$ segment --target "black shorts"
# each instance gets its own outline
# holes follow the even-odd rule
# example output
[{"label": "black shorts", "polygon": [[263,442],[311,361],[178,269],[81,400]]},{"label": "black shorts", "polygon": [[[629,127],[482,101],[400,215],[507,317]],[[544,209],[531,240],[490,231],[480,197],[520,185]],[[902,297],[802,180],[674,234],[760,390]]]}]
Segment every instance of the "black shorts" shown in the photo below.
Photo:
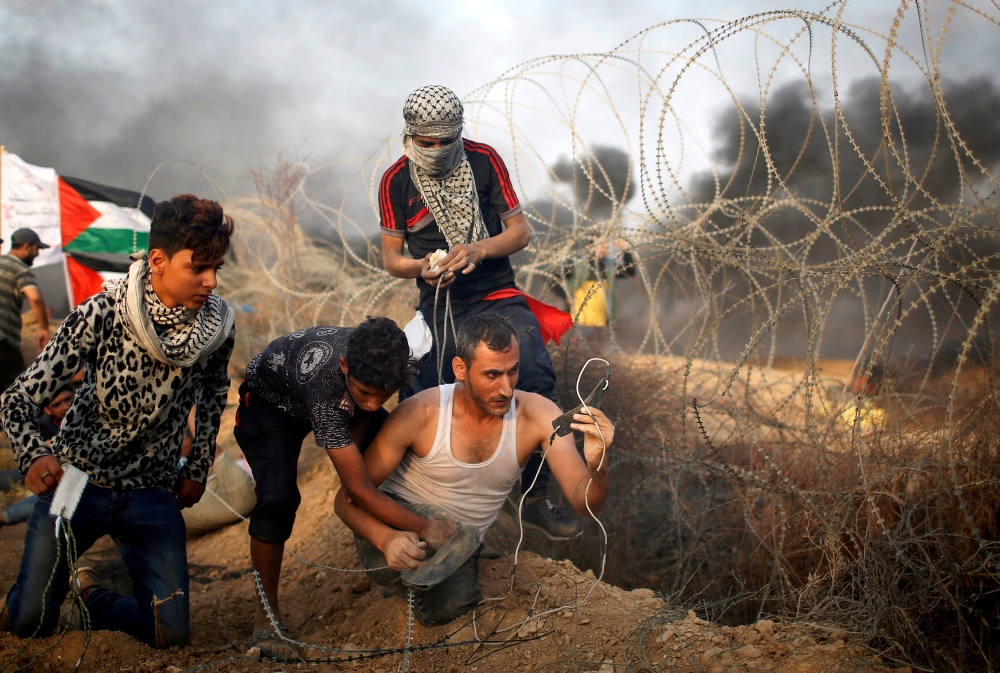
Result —
[{"label": "black shorts", "polygon": [[[290,537],[301,497],[297,484],[297,464],[303,440],[313,429],[310,421],[297,418],[268,403],[248,390],[245,383],[240,387],[240,404],[237,413],[234,435],[250,466],[255,480],[256,504],[250,516],[249,534],[253,538],[269,544],[283,544]],[[358,448],[362,453],[374,439],[388,414],[383,408],[368,416],[364,438]]]}]

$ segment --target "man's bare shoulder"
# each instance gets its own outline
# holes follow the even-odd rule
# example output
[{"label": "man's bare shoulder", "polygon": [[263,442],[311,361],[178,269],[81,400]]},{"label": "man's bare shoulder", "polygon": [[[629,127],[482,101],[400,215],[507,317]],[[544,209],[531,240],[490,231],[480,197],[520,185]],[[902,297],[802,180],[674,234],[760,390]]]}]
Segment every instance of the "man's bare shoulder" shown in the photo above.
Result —
[{"label": "man's bare shoulder", "polygon": [[515,391],[518,419],[519,423],[526,423],[543,429],[551,427],[551,421],[558,417],[561,412],[556,404],[543,396],[536,393],[521,391]]},{"label": "man's bare shoulder", "polygon": [[440,393],[436,387],[421,391],[401,402],[391,411],[390,418],[404,419],[408,422],[424,421],[436,419],[440,405]]}]

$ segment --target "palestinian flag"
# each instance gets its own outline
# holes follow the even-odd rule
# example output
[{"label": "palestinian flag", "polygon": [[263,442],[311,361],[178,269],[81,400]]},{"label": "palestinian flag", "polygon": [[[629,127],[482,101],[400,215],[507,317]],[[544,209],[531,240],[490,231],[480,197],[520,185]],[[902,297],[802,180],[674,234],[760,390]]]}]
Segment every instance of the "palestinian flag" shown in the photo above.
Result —
[{"label": "palestinian flag", "polygon": [[101,185],[73,177],[59,176],[58,181],[62,244],[71,296],[71,305],[75,305],[100,291],[103,281],[123,275],[131,263],[130,254],[147,249],[150,223],[155,203],[148,195],[141,198],[138,192]]}]

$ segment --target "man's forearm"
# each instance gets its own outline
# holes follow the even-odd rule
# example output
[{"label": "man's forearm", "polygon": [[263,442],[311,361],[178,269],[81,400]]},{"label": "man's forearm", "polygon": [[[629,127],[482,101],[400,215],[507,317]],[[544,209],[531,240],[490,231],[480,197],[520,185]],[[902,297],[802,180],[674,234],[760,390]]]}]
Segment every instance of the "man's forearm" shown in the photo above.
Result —
[{"label": "man's forearm", "polygon": [[479,241],[475,245],[480,246],[483,253],[483,259],[495,259],[509,256],[525,248],[530,240],[530,236],[526,221],[523,215],[519,213],[506,222],[504,231],[497,235]]},{"label": "man's forearm", "polygon": [[592,479],[585,479],[578,484],[574,492],[571,504],[576,512],[582,515],[589,514],[587,506],[589,502],[589,510],[596,515],[602,511],[606,502],[608,466],[606,460],[604,465],[595,473],[596,465],[592,466],[588,465],[588,472],[594,475]]},{"label": "man's forearm", "polygon": [[422,537],[426,528],[429,524],[428,520],[403,507],[395,500],[373,487],[351,489],[344,485],[356,505],[381,522],[399,530],[415,532]]},{"label": "man's forearm", "polygon": [[[430,522],[407,509],[401,506],[398,502],[376,488],[365,473],[364,463],[355,448],[327,449],[327,453],[341,480],[343,489],[354,503],[382,522],[399,530],[410,531],[422,537]],[[341,456],[337,453],[345,450],[357,454],[357,465],[351,465],[350,453]]]},{"label": "man's forearm", "polygon": [[29,300],[40,330],[47,333],[49,330],[47,307],[43,298],[40,295],[38,298]]},{"label": "man's forearm", "polygon": [[399,278],[418,278],[421,276],[422,260],[408,257],[402,254],[398,254],[389,258],[385,265],[387,271],[391,276]]},{"label": "man's forearm", "polygon": [[341,519],[354,533],[368,541],[381,551],[385,552],[385,547],[389,539],[392,529],[359,507],[349,501],[344,487],[338,491],[335,501],[335,512]]}]

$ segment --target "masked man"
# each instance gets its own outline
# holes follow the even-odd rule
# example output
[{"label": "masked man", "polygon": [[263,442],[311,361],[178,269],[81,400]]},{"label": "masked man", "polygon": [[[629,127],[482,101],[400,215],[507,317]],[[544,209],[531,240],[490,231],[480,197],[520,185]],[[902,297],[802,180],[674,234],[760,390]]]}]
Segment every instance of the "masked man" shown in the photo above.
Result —
[{"label": "masked man", "polygon": [[[404,156],[394,163],[382,177],[379,193],[383,263],[387,271],[395,277],[415,279],[420,292],[419,315],[431,328],[435,344],[420,364],[416,383],[400,393],[401,400],[427,388],[455,381],[450,364],[456,353],[454,332],[467,318],[486,312],[496,313],[510,320],[520,341],[520,373],[517,390],[536,393],[554,401],[555,373],[545,345],[549,338],[558,339],[571,323],[569,315],[534,300],[516,288],[510,255],[526,247],[531,235],[504,163],[493,147],[461,138],[464,109],[456,94],[443,86],[424,86],[410,94],[404,105]],[[554,507],[548,499],[549,471],[536,452],[525,466],[522,493],[537,479],[524,507],[524,523],[554,540],[566,540],[581,534],[581,522],[567,516],[566,508]]]}]

